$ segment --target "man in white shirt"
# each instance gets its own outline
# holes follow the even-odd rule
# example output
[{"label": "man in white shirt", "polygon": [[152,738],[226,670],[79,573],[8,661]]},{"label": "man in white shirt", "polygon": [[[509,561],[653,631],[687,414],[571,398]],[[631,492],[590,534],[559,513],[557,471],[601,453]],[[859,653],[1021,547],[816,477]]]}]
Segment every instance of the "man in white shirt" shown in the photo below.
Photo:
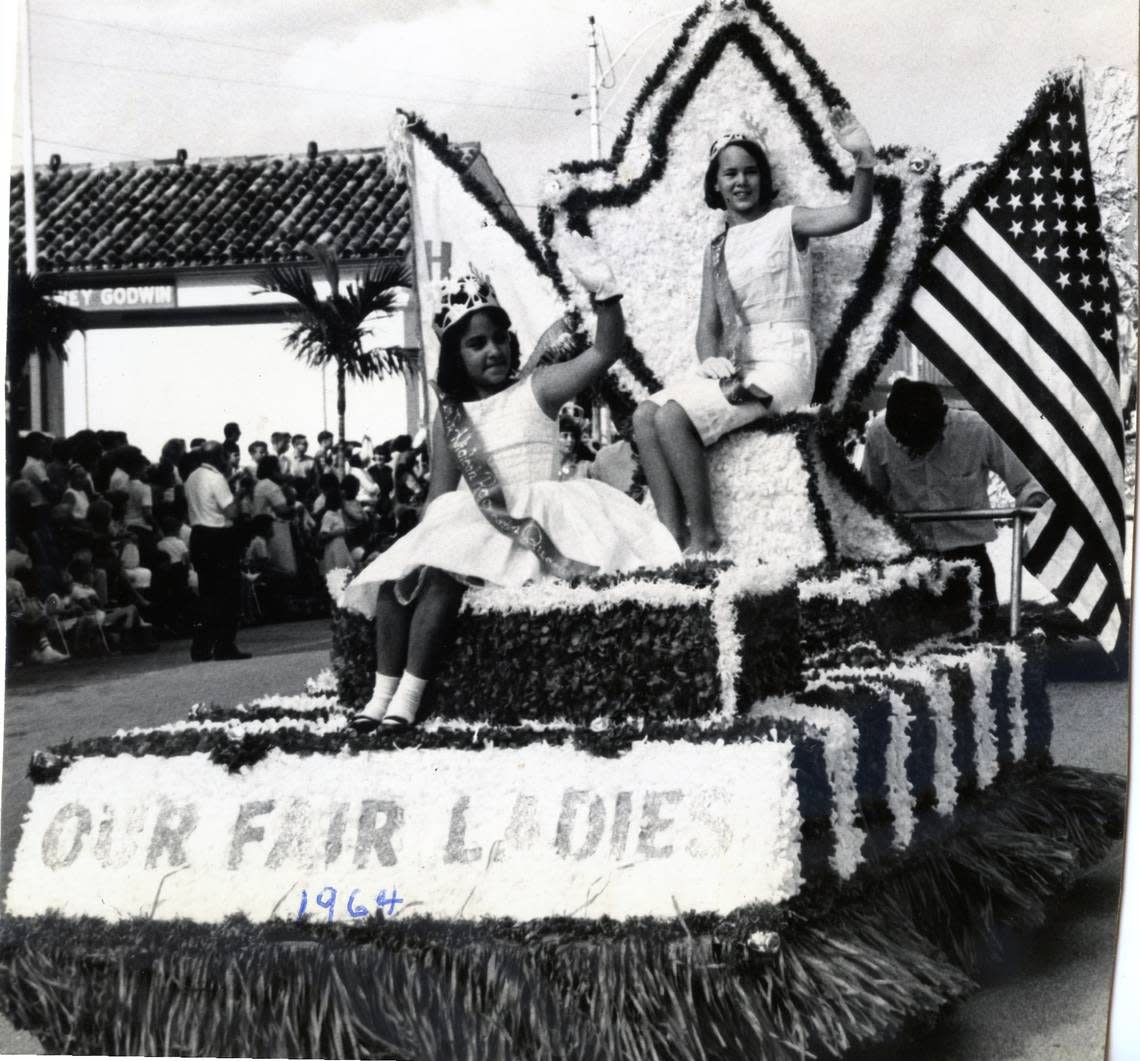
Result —
[{"label": "man in white shirt", "polygon": [[237,531],[233,524],[238,505],[226,480],[226,459],[222,444],[212,440],[203,447],[201,464],[188,477],[185,487],[189,523],[191,527],[190,550],[191,561],[198,575],[201,616],[195,628],[191,644],[191,659],[195,661],[248,659],[251,655],[237,648],[236,638],[241,602],[240,544]]},{"label": "man in white shirt", "polygon": [[[1001,478],[1018,506],[1039,507],[1047,498],[1039,484],[978,413],[971,409],[949,408],[934,384],[900,377],[893,383],[885,412],[870,420],[861,470],[870,484],[896,511],[989,510],[988,482],[991,471]],[[992,614],[997,605],[995,574],[984,544],[998,537],[992,520],[934,522],[915,524],[915,533],[927,548],[949,559],[973,559],[980,571],[980,603],[984,614]]]}]

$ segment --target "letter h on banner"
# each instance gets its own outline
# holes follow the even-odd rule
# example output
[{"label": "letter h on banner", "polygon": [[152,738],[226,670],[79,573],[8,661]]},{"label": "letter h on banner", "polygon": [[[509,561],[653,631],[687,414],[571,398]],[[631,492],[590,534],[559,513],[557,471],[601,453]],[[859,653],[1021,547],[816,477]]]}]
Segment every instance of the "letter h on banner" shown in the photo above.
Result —
[{"label": "letter h on banner", "polygon": [[[424,240],[424,259],[427,265],[428,278],[434,280],[447,279],[450,275],[452,252],[452,243],[448,241],[439,241],[439,255],[432,254],[433,240]],[[434,267],[438,262],[439,268],[439,275],[435,273]]]}]

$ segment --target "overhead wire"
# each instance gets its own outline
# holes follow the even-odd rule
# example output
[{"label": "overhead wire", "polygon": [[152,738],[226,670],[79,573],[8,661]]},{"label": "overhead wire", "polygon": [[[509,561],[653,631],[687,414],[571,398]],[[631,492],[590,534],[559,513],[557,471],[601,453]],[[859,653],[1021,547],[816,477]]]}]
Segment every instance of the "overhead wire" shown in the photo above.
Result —
[{"label": "overhead wire", "polygon": [[161,70],[86,60],[36,54],[31,57],[37,61],[86,66],[117,71],[211,82],[221,84],[233,84],[318,94],[345,95],[357,98],[367,98],[461,106],[501,110],[569,114],[569,108],[542,107],[523,104],[511,104],[447,99],[419,96],[408,93],[403,94],[377,93],[354,89],[341,89],[248,79],[221,77],[203,74],[194,74],[177,71]]},{"label": "overhead wire", "polygon": [[[65,15],[33,8],[32,14],[41,17],[109,28],[125,32],[144,34],[164,39],[190,42],[288,58],[292,53],[276,49],[167,32],[101,20]],[[514,83],[467,78],[436,74],[400,68],[387,67],[384,72],[464,84],[478,85],[525,93],[565,98],[565,92]]]},{"label": "overhead wire", "polygon": [[[32,138],[35,143],[39,143],[88,151],[146,161],[151,161],[153,156],[140,154],[116,149],[111,149],[56,140],[36,135]],[[23,134],[12,130],[11,136],[23,139]]]}]

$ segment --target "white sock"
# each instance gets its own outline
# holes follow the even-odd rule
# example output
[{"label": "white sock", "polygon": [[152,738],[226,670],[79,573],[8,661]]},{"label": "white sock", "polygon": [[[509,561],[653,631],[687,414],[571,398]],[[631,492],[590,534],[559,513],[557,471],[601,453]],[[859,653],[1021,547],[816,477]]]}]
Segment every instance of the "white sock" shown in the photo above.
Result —
[{"label": "white sock", "polygon": [[359,713],[375,720],[382,720],[400,680],[397,676],[386,675],[377,672],[375,676],[375,684],[373,693],[365,708]]},{"label": "white sock", "polygon": [[389,704],[385,719],[397,718],[409,723],[414,722],[419,708],[427,680],[415,676],[406,670],[401,677],[395,692]]}]

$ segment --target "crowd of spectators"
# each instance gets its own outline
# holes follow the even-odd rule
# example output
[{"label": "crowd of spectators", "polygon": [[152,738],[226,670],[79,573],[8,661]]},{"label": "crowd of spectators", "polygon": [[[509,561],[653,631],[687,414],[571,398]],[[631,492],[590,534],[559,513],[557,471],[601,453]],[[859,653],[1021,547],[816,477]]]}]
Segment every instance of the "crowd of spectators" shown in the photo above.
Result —
[{"label": "crowd of spectators", "polygon": [[[197,576],[190,561],[188,516],[183,484],[200,462],[204,438],[168,440],[155,460],[130,443],[124,432],[83,430],[65,439],[34,432],[8,441],[7,525],[8,664],[57,662],[71,654],[144,651],[155,648],[160,638],[190,636],[199,615]],[[366,439],[336,447],[330,431],[318,433],[313,451],[305,435],[284,431],[243,445],[240,427],[232,422],[222,430],[230,485],[236,498],[242,551],[243,619],[246,623],[323,614],[328,604],[322,575],[334,567],[360,567],[415,525],[426,496],[430,472],[422,438],[402,435],[375,446]]]}]

